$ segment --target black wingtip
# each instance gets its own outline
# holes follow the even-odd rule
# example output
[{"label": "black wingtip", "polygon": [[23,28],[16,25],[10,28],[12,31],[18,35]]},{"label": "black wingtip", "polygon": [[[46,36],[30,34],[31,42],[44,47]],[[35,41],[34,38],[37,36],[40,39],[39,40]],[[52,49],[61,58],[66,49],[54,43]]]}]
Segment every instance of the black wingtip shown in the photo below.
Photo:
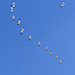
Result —
[{"label": "black wingtip", "polygon": [[21,32],[20,34],[22,34]]},{"label": "black wingtip", "polygon": [[12,8],[12,5],[11,6]]},{"label": "black wingtip", "polygon": [[13,19],[12,19],[13,21],[15,20]]},{"label": "black wingtip", "polygon": [[61,7],[62,9],[62,6]]}]

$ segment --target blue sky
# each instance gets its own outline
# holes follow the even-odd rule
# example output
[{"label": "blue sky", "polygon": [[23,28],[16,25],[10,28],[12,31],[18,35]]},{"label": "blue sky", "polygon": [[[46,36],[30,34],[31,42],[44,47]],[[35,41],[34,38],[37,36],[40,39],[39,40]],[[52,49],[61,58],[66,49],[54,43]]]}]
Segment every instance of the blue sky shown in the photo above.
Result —
[{"label": "blue sky", "polygon": [[[64,0],[15,0],[16,3],[13,14],[12,12],[11,14],[10,8],[13,1],[14,0],[1,0],[0,9],[0,48],[0,75],[51,75],[74,75],[75,73],[75,34],[75,9],[75,0],[69,1],[71,0],[65,0],[66,2],[62,9],[60,7],[63,1]],[[20,35],[20,31],[23,27],[25,29],[23,35]],[[18,19],[21,19],[21,23],[18,27],[17,23]],[[12,21],[12,15],[16,16],[14,21]],[[29,35],[31,35],[32,36],[31,41],[28,40]],[[41,44],[38,48],[37,44],[40,40]],[[55,57],[57,54],[59,57],[60,58],[56,60]],[[51,56],[48,54],[50,50],[51,52],[52,50],[52,54]],[[49,51],[45,51],[45,47],[47,47],[48,45],[48,50]],[[63,63],[59,64],[58,60],[62,60],[62,62]]]}]

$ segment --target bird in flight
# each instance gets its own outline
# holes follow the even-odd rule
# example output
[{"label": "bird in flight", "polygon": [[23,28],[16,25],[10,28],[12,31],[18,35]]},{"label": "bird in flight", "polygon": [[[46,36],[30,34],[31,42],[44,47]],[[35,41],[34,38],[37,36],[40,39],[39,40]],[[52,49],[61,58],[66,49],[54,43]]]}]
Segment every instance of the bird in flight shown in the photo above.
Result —
[{"label": "bird in flight", "polygon": [[59,62],[60,65],[61,61],[61,59]]},{"label": "bird in flight", "polygon": [[24,28],[22,28],[20,34],[22,34],[24,30]]},{"label": "bird in flight", "polygon": [[56,56],[56,60],[58,57],[59,56]]},{"label": "bird in flight", "polygon": [[64,0],[61,6],[61,8],[64,6],[65,2]]},{"label": "bird in flight", "polygon": [[13,13],[13,6],[11,4],[11,13]]},{"label": "bird in flight", "polygon": [[50,55],[53,53],[50,51],[49,54]]},{"label": "bird in flight", "polygon": [[31,37],[30,35],[29,38],[29,42],[31,38]]},{"label": "bird in flight", "polygon": [[20,23],[20,18],[18,21],[18,26]]},{"label": "bird in flight", "polygon": [[13,20],[14,20],[15,16],[13,14],[12,19]]},{"label": "bird in flight", "polygon": [[40,46],[40,42],[38,42],[38,46]]},{"label": "bird in flight", "polygon": [[47,52],[48,47],[46,47],[45,49]]},{"label": "bird in flight", "polygon": [[14,0],[12,6],[13,4],[13,9],[15,6],[15,2]]}]

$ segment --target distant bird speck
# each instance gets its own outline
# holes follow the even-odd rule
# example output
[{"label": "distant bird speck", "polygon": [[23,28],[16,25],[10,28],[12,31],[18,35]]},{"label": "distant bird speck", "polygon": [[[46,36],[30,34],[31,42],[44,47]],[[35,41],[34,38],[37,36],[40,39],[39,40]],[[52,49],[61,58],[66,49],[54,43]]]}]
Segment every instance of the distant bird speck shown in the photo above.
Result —
[{"label": "distant bird speck", "polygon": [[38,46],[40,46],[40,42],[38,42]]},{"label": "distant bird speck", "polygon": [[12,19],[13,20],[14,20],[15,16],[13,14]]},{"label": "distant bird speck", "polygon": [[20,34],[22,34],[24,30],[24,28],[22,28]]},{"label": "distant bird speck", "polygon": [[64,0],[61,6],[61,8],[64,6],[65,2]]},{"label": "distant bird speck", "polygon": [[20,23],[20,18],[18,21],[18,26]]},{"label": "distant bird speck", "polygon": [[13,13],[13,6],[11,4],[11,13]]},{"label": "distant bird speck", "polygon": [[31,37],[30,35],[29,38],[29,42],[31,38]]},{"label": "distant bird speck", "polygon": [[48,47],[46,47],[45,49],[47,52]]},{"label": "distant bird speck", "polygon": [[59,62],[60,65],[61,61],[61,59]]},{"label": "distant bird speck", "polygon": [[56,60],[58,57],[59,56],[56,56]]},{"label": "distant bird speck", "polygon": [[50,51],[49,54],[50,55],[53,53]]},{"label": "distant bird speck", "polygon": [[13,4],[13,9],[15,6],[15,2],[14,0],[12,6]]}]

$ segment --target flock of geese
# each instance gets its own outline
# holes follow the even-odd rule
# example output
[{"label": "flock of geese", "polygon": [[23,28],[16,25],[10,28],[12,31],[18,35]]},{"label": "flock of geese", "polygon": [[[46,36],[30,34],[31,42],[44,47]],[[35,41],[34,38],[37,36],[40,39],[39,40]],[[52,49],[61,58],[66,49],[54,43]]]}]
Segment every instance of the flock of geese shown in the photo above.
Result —
[{"label": "flock of geese", "polygon": [[[13,4],[11,6],[11,12],[12,14],[15,6],[15,1],[13,1]],[[62,4],[61,3],[61,8],[64,6],[65,2],[64,0]],[[22,28],[20,32],[21,35],[24,31],[24,28]],[[12,19],[14,21],[15,16],[13,14]],[[18,21],[18,25],[19,25],[21,21],[20,22],[20,18]],[[31,40],[31,36],[29,36],[29,42]],[[63,60],[59,60],[59,65],[62,61]],[[38,46],[40,46],[40,42],[38,42]],[[45,51],[47,51],[48,47],[47,48],[46,46]],[[53,53],[50,51],[49,54],[50,55]],[[58,56],[56,56],[56,59],[58,59]]]}]

